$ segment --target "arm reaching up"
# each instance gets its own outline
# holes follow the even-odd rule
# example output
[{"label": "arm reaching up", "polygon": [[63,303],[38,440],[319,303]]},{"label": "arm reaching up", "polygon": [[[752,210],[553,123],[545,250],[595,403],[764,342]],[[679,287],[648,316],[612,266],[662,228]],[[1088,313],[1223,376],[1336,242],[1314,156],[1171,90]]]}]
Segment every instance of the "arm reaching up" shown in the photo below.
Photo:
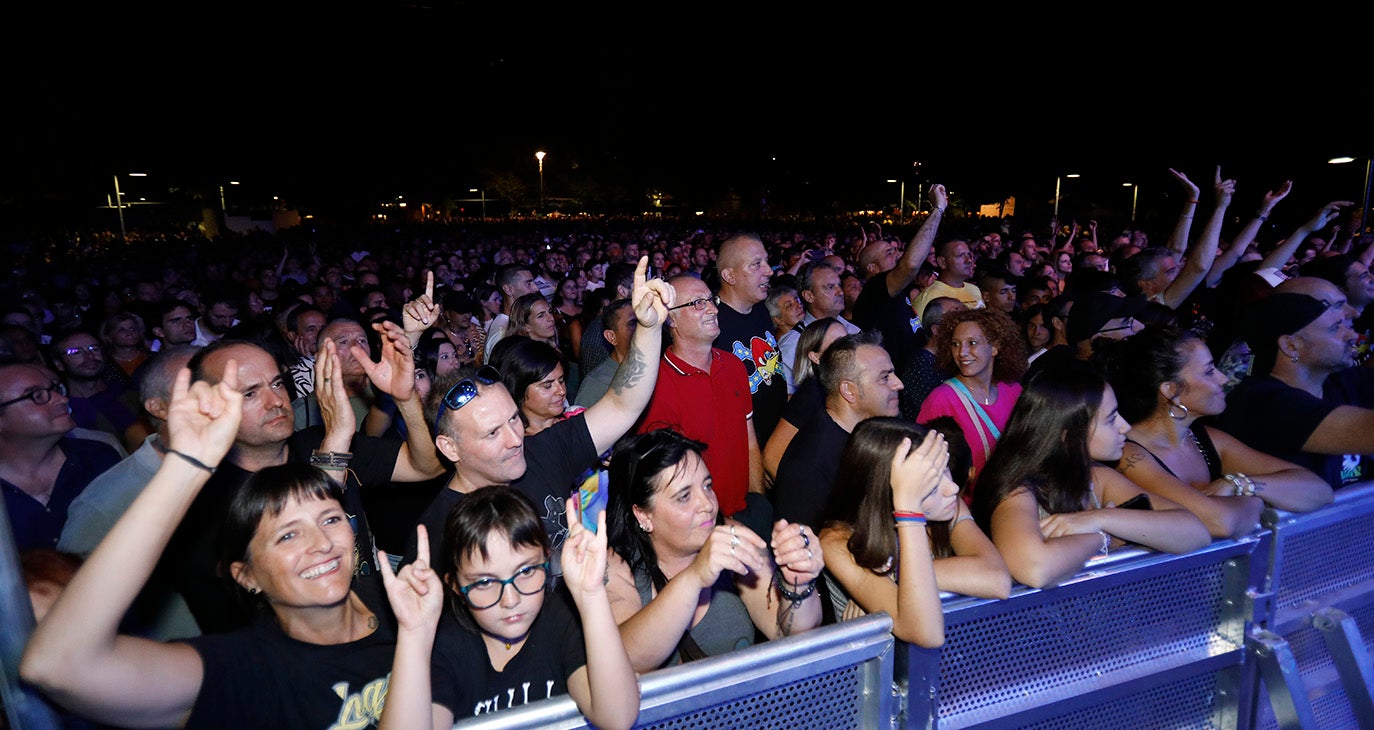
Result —
[{"label": "arm reaching up", "polygon": [[1190,181],[1185,174],[1170,168],[1169,172],[1177,179],[1184,188],[1188,196],[1177,222],[1166,247],[1177,257],[1182,257],[1187,247],[1187,242],[1196,208],[1199,202],[1200,188]]}]

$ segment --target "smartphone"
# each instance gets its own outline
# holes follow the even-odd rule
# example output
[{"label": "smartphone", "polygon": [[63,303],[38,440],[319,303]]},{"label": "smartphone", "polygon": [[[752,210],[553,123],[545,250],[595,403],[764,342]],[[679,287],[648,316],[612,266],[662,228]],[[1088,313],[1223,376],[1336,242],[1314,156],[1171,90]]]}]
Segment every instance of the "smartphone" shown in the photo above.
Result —
[{"label": "smartphone", "polygon": [[1134,497],[1119,505],[1119,508],[1127,509],[1148,510],[1153,509],[1148,495],[1142,493]]},{"label": "smartphone", "polygon": [[579,509],[581,522],[586,529],[593,533],[597,532],[598,515],[606,508],[609,492],[609,471],[604,469],[593,469],[583,475],[578,487],[576,501]]}]

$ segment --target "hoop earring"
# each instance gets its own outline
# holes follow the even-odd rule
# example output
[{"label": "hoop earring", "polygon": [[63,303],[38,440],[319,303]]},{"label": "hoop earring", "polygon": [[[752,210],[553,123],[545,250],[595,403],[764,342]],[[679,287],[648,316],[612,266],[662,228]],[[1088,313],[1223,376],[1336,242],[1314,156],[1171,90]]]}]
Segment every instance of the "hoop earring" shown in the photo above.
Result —
[{"label": "hoop earring", "polygon": [[[1170,401],[1168,410],[1168,414],[1173,420],[1180,421],[1188,417],[1189,413],[1189,409],[1176,398]],[[1181,410],[1181,413],[1176,413],[1175,409]]]}]

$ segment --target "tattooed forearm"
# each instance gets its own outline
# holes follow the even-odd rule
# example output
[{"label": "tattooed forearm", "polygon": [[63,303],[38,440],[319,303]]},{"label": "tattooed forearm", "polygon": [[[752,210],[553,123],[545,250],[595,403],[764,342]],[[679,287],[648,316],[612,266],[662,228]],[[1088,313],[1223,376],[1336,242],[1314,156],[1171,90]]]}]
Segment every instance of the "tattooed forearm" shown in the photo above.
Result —
[{"label": "tattooed forearm", "polygon": [[620,365],[613,376],[608,391],[620,395],[633,388],[642,381],[647,370],[644,355],[637,346],[632,345],[624,361]]}]

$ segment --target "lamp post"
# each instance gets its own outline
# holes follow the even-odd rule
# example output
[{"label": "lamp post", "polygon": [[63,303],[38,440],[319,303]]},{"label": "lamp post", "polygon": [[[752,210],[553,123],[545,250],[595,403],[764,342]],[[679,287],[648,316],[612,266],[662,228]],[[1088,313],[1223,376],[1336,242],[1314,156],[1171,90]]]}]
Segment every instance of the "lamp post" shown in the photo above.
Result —
[{"label": "lamp post", "polygon": [[[124,216],[123,213],[123,201],[120,186],[119,176],[116,173],[113,177],[115,194],[114,199],[114,204],[117,209],[120,228],[120,240],[127,240]],[[130,177],[146,177],[146,173],[126,173]]]},{"label": "lamp post", "polygon": [[[1371,191],[1371,173],[1374,173],[1374,155],[1366,155],[1365,159],[1366,163],[1364,187],[1362,196],[1360,225],[1361,233],[1370,231],[1368,220],[1370,195]],[[1327,164],[1348,164],[1358,158],[1347,156],[1330,158]]]},{"label": "lamp post", "polygon": [[899,222],[903,214],[904,202],[905,198],[904,191],[904,181],[899,182],[897,179],[887,179],[886,182],[892,184],[899,184],[899,197],[897,209],[897,215]]},{"label": "lamp post", "polygon": [[1131,213],[1130,220],[1133,226],[1136,220],[1137,205],[1138,199],[1138,184],[1130,182],[1123,183],[1123,187],[1132,187]]},{"label": "lamp post", "polygon": [[1071,173],[1056,177],[1056,181],[1053,211],[1053,219],[1057,222],[1059,215],[1059,206],[1061,198],[1061,190],[1062,178],[1078,178],[1081,174]]},{"label": "lamp post", "polygon": [[543,150],[535,152],[535,157],[538,164],[540,197],[539,208],[541,215],[544,207],[544,190],[543,161],[546,154]]},{"label": "lamp post", "polygon": [[[224,188],[224,184],[219,184],[219,194],[222,214],[227,215],[227,209]],[[229,181],[228,185],[235,186],[240,184],[238,181]]]},{"label": "lamp post", "polygon": [[485,191],[484,189],[472,188],[469,192],[480,193],[481,201],[482,220],[485,221],[486,217],[486,206]]}]

